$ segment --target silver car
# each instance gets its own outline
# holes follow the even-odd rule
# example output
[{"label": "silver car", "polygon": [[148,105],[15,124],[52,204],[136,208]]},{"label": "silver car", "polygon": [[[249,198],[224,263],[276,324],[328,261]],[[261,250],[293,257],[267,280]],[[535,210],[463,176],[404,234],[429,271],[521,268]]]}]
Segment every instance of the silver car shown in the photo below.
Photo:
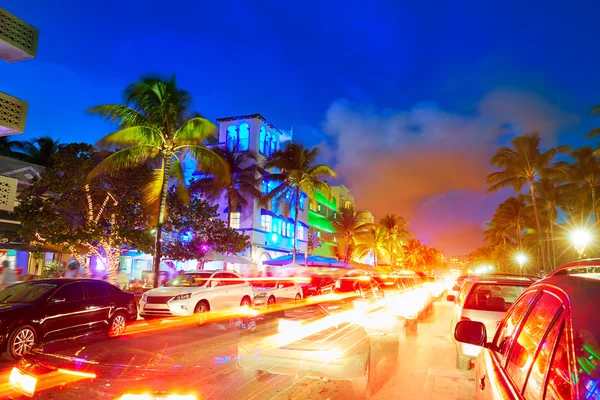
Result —
[{"label": "silver car", "polygon": [[[485,325],[489,341],[493,338],[499,324],[506,312],[524,290],[534,282],[535,278],[512,276],[484,276],[468,278],[464,281],[459,295],[454,304],[450,334],[453,339],[456,324],[461,321],[476,321],[481,322]],[[481,347],[465,343],[456,342],[457,368],[461,370],[467,370],[471,368],[471,363],[479,354]]]}]

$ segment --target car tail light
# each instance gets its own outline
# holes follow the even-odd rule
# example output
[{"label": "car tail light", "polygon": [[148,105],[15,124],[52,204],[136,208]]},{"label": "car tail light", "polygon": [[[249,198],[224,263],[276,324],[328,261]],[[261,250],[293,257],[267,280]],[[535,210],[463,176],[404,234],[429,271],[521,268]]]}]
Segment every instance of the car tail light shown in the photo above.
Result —
[{"label": "car tail light", "polygon": [[460,321],[471,321],[471,320],[470,318],[461,316],[460,319]]}]

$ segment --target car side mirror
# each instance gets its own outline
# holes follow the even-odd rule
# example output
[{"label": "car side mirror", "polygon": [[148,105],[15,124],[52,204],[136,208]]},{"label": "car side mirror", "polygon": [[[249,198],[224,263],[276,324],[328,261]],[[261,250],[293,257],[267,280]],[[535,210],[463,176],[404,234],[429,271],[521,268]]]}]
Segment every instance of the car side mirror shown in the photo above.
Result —
[{"label": "car side mirror", "polygon": [[52,298],[51,300],[50,298],[50,303],[63,303],[67,300],[64,298]]},{"label": "car side mirror", "polygon": [[454,338],[459,342],[470,344],[483,347],[487,344],[487,334],[485,326],[483,323],[476,321],[461,321],[456,324],[454,334]]},{"label": "car side mirror", "polygon": [[455,295],[451,294],[449,295],[447,295],[446,300],[452,302],[454,302],[456,299]]},{"label": "car side mirror", "polygon": [[284,285],[283,284],[279,284],[278,287],[278,289],[280,289],[284,288]]}]

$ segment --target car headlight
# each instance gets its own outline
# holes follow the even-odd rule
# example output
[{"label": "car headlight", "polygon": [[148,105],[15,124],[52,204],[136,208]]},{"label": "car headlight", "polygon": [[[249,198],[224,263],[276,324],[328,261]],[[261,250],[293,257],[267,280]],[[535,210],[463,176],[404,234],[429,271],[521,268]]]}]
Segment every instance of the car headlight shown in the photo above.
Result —
[{"label": "car headlight", "polygon": [[266,297],[267,293],[263,292],[261,292],[256,294],[255,293],[254,298],[261,298]]},{"label": "car headlight", "polygon": [[176,301],[177,300],[183,300],[190,299],[191,297],[191,293],[187,293],[185,294],[181,294],[174,297],[170,300]]},{"label": "car headlight", "polygon": [[145,294],[143,294],[141,298],[141,299],[143,302],[147,302],[147,300],[148,296]]}]

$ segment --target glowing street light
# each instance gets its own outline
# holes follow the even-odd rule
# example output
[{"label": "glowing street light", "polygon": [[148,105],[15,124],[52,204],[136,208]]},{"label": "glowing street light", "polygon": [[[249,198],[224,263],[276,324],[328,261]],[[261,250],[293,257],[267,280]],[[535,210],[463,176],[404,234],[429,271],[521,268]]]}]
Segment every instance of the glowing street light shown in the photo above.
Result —
[{"label": "glowing street light", "polygon": [[520,253],[516,255],[516,259],[520,267],[521,273],[522,276],[523,274],[523,266],[528,260],[527,256],[525,254],[521,253]]},{"label": "glowing street light", "polygon": [[578,260],[583,258],[586,246],[590,243],[592,239],[591,234],[588,230],[582,228],[574,230],[571,234],[571,240],[574,246],[574,247],[578,254]]}]

